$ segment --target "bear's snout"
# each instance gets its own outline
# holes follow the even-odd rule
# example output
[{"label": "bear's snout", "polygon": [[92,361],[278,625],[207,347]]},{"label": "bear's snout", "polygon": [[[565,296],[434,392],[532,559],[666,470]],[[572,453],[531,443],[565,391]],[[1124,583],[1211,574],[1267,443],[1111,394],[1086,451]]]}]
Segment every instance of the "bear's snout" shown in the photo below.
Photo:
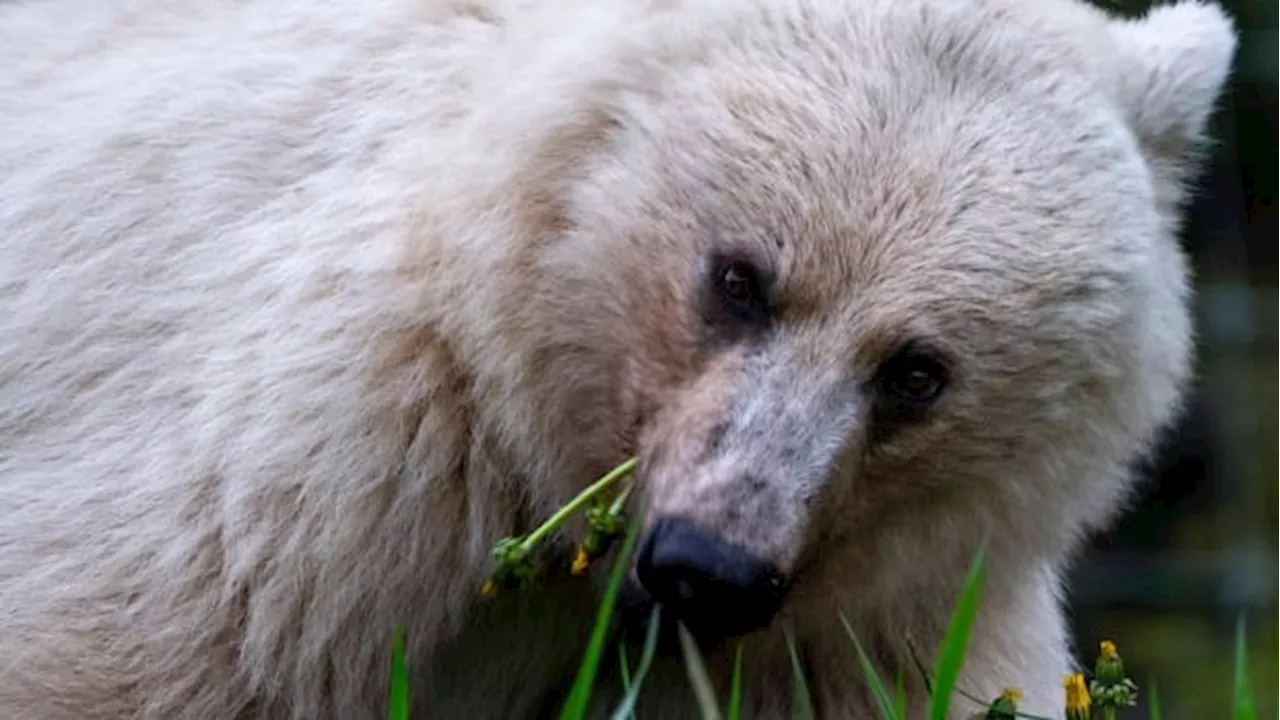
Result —
[{"label": "bear's snout", "polygon": [[689,519],[669,516],[656,519],[640,549],[636,562],[636,574],[643,588],[696,634],[707,639],[737,636],[767,625],[780,608],[787,589],[786,578],[773,564],[759,559],[744,549],[725,542]]}]

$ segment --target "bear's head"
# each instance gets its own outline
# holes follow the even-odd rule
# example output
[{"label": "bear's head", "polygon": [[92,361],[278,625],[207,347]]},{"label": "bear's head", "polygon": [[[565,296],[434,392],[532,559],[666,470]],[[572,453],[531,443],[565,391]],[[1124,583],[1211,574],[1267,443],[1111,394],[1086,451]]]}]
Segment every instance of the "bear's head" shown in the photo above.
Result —
[{"label": "bear's head", "polygon": [[871,602],[929,589],[936,575],[956,578],[985,534],[1010,575],[1062,561],[1082,534],[1107,523],[1127,495],[1130,471],[1177,409],[1189,372],[1191,348],[1187,271],[1177,243],[1178,220],[1207,122],[1229,69],[1235,43],[1231,25],[1218,8],[1187,1],[1126,21],[1073,2],[881,0],[843,3],[736,1],[659,12],[594,76],[592,109],[566,122],[563,215],[534,257],[543,284],[518,302],[549,303],[561,319],[546,347],[574,357],[567,385],[593,352],[613,363],[611,411],[634,420],[645,528],[634,576],[647,592],[707,635],[735,636],[771,622],[782,608],[813,601]]}]

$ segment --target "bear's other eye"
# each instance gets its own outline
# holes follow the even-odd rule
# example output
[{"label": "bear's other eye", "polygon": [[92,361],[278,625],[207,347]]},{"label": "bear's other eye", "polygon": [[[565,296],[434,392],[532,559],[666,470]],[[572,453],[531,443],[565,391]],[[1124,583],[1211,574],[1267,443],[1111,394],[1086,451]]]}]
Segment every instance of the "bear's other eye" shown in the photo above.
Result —
[{"label": "bear's other eye", "polygon": [[754,279],[750,268],[740,263],[733,263],[724,268],[721,278],[721,282],[726,296],[737,302],[749,302],[755,294]]},{"label": "bear's other eye", "polygon": [[928,368],[916,367],[904,368],[890,379],[890,389],[898,397],[916,402],[924,402],[932,400],[940,393],[943,383],[941,376]]},{"label": "bear's other eye", "polygon": [[948,380],[947,370],[940,362],[926,355],[912,352],[905,352],[891,360],[883,366],[880,372],[880,387],[886,398],[901,409],[921,409],[936,400],[945,388]]},{"label": "bear's other eye", "polygon": [[769,327],[770,310],[764,275],[754,263],[742,257],[717,255],[712,258],[709,268],[708,291],[703,311],[704,318],[713,331],[714,336],[729,341],[745,338]]}]

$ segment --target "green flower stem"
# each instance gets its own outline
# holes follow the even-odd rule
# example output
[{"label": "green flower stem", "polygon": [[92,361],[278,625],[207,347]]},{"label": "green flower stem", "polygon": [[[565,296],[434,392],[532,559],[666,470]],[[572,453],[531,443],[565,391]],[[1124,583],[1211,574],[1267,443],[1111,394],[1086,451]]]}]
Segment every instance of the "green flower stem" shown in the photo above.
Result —
[{"label": "green flower stem", "polygon": [[611,505],[608,513],[615,516],[620,513],[628,498],[633,488],[633,485],[628,485],[619,495]]},{"label": "green flower stem", "polygon": [[1103,716],[1104,720],[1116,720],[1116,709],[1109,705],[1102,708],[1103,712]]},{"label": "green flower stem", "polygon": [[595,497],[621,479],[634,471],[638,462],[637,457],[632,457],[594,483],[567,504],[562,507],[550,518],[526,537],[521,543],[521,550],[527,553],[532,551],[542,539],[554,531],[570,517],[588,504]]}]

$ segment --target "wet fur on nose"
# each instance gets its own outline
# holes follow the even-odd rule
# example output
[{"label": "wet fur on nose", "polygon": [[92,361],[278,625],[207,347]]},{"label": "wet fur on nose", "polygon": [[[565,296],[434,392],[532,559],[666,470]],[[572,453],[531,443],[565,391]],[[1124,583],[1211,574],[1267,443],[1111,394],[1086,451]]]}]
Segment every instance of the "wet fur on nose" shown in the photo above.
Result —
[{"label": "wet fur on nose", "polygon": [[636,565],[636,575],[645,590],[700,637],[710,639],[736,636],[767,625],[781,606],[787,587],[786,579],[774,565],[753,556],[745,550],[721,540],[689,519],[678,517],[662,517],[655,522],[641,548]]}]

